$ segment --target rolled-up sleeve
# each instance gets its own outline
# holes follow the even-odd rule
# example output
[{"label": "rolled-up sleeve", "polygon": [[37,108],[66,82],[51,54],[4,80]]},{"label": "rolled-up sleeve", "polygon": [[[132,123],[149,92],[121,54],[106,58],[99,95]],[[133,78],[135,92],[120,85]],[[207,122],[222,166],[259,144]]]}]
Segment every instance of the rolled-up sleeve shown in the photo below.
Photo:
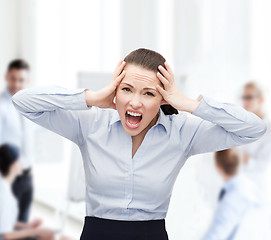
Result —
[{"label": "rolled-up sleeve", "polygon": [[188,150],[188,156],[201,153],[217,151],[253,142],[260,138],[266,131],[266,126],[263,120],[254,114],[245,110],[240,106],[229,103],[221,103],[207,97],[203,97],[198,106],[192,114],[199,118],[192,120],[192,135]]},{"label": "rolled-up sleeve", "polygon": [[86,110],[91,109],[86,104],[84,90],[86,89],[79,89],[71,90],[56,86],[51,86],[49,87],[37,87],[21,90],[12,97],[13,103],[16,109],[27,118],[36,123],[78,144],[82,143],[83,136],[79,116],[80,110]]}]

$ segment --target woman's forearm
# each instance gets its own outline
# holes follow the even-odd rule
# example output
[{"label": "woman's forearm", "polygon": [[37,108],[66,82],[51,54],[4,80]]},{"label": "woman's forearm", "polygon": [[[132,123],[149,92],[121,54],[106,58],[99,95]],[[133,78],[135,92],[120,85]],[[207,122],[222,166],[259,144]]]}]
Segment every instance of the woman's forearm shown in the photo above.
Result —
[{"label": "woman's forearm", "polygon": [[82,124],[79,119],[82,115],[85,116],[82,112],[76,110],[88,110],[86,103],[84,91],[86,89],[72,89],[72,90],[54,86],[49,86],[47,87],[36,87],[20,91],[14,95],[12,99],[15,107],[20,113],[32,121],[60,135],[65,137],[78,144],[80,144],[84,141],[82,135]]},{"label": "woman's forearm", "polygon": [[85,97],[86,103],[88,107],[96,106],[96,104],[97,106],[96,101],[97,103],[95,95],[96,94],[95,92],[88,89],[87,89],[83,92],[85,92]]},{"label": "woman's forearm", "polygon": [[252,113],[247,111],[241,107],[237,105],[229,103],[224,103],[216,101],[210,98],[204,97],[200,102],[199,106],[193,112],[193,114],[203,119],[211,122],[220,126],[227,131],[235,134],[240,137],[244,138],[244,137],[252,139],[254,138],[258,138],[264,134],[266,130],[266,125],[259,117]]},{"label": "woman's forearm", "polygon": [[180,92],[179,92],[178,96],[179,100],[175,102],[178,102],[175,107],[177,107],[175,108],[181,111],[185,111],[191,113],[195,111],[195,110],[198,106],[200,102],[201,101],[195,100],[190,98],[185,96],[185,95]]},{"label": "woman's forearm", "polygon": [[230,103],[222,103],[206,97],[203,97],[198,106],[192,113],[192,114],[200,118],[192,118],[188,124],[189,126],[189,134],[191,134],[192,138],[188,147],[187,154],[188,157],[195,154],[218,151],[219,150],[230,148],[253,142],[260,138],[266,132],[266,124],[258,117],[256,115],[245,110],[241,107]]}]

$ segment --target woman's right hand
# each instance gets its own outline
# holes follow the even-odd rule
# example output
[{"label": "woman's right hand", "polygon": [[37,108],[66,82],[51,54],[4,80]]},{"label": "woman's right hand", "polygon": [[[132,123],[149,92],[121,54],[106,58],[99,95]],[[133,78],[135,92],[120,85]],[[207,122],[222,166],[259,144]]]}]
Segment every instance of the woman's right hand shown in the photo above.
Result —
[{"label": "woman's right hand", "polygon": [[121,60],[120,61],[116,67],[111,81],[110,82],[110,83],[100,90],[95,92],[90,90],[85,90],[85,95],[87,106],[95,106],[101,108],[111,108],[116,109],[116,106],[113,100],[116,94],[116,90],[118,86],[124,77],[125,75],[125,71],[123,70],[125,65],[125,61]]}]

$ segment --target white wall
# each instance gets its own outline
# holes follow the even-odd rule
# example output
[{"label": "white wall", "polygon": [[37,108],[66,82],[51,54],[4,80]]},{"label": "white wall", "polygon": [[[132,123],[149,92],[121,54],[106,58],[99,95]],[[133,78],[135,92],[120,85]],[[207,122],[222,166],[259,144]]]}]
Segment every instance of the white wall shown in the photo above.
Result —
[{"label": "white wall", "polygon": [[0,0],[0,51],[1,55],[0,62],[0,86],[1,90],[5,85],[3,78],[6,71],[7,66],[9,62],[16,58],[22,58],[29,62],[31,69],[31,75],[33,79],[36,73],[36,63],[35,59],[36,49],[35,28],[36,20],[35,12],[36,8],[36,0]]},{"label": "white wall", "polygon": [[30,64],[31,70],[31,79],[32,85],[36,81],[37,69],[37,61],[36,63],[37,53],[36,24],[37,14],[36,9],[38,1],[34,0],[16,0],[16,4],[18,8],[18,28],[17,32],[18,38],[18,57],[26,60]]},{"label": "white wall", "polygon": [[155,0],[150,0],[146,1],[142,0],[134,1],[128,1],[122,0],[121,7],[121,50],[123,56],[127,55],[131,51],[141,47],[148,48],[156,50],[158,46],[158,17],[159,12],[158,11],[159,2]]},{"label": "white wall", "polygon": [[7,65],[9,61],[18,56],[19,48],[18,43],[19,45],[18,34],[18,8],[16,0],[0,0],[0,56],[1,54],[0,61],[0,90],[5,86],[4,77],[6,70]]},{"label": "white wall", "polygon": [[271,49],[271,30],[270,26],[271,18],[270,12],[271,8],[271,1],[267,0],[251,0],[251,15],[250,22],[251,26],[250,43],[251,52],[250,57],[251,75],[251,79],[255,79],[259,81],[265,89],[265,93],[267,102],[266,110],[270,113],[270,109],[271,101],[270,93],[271,89]]},{"label": "white wall", "polygon": [[189,95],[195,97],[200,93],[208,95],[221,100],[234,101],[239,87],[250,77],[250,36],[251,28],[249,20],[250,18],[250,1],[246,0],[223,0],[219,1],[211,0],[205,0],[201,1],[193,0],[189,1],[183,0],[175,0],[175,35],[174,40],[176,72],[188,77],[186,78],[187,90]]}]

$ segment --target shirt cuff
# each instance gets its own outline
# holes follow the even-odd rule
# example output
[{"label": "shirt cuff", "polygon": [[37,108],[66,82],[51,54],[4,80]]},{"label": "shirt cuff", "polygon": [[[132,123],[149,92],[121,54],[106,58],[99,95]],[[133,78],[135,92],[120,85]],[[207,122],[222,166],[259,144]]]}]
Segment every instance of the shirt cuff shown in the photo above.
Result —
[{"label": "shirt cuff", "polygon": [[199,105],[196,108],[192,113],[192,114],[196,116],[201,116],[204,112],[204,108],[205,110],[207,106],[206,106],[207,104],[205,100],[205,99],[206,98],[201,95],[200,94],[197,98],[198,101],[200,101]]},{"label": "shirt cuff", "polygon": [[244,118],[243,121],[240,116],[240,113],[241,109],[236,110],[237,105],[236,105],[229,103],[224,103],[216,101],[211,98],[204,96],[202,96],[202,97],[199,104],[192,114],[201,118],[212,122],[221,112],[220,110],[224,110],[223,113],[227,113],[222,115],[226,116],[227,115],[235,118],[239,120],[244,122]]},{"label": "shirt cuff", "polygon": [[74,95],[75,93],[74,97],[71,102],[70,107],[71,110],[87,110],[92,108],[92,106],[87,106],[86,100],[85,97],[85,88],[83,89],[76,89]]}]

